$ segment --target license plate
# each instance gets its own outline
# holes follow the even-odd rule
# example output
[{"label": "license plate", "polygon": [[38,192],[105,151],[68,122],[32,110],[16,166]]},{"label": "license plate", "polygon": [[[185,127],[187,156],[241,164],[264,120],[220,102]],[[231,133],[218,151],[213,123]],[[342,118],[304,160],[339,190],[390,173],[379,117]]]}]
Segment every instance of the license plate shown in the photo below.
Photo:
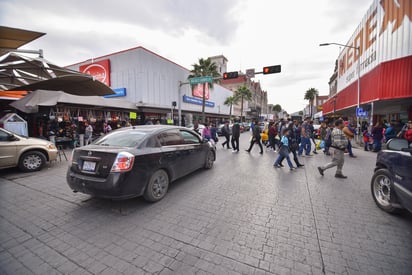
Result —
[{"label": "license plate", "polygon": [[94,162],[88,161],[84,161],[83,166],[83,170],[86,171],[94,171],[96,166],[96,163]]}]

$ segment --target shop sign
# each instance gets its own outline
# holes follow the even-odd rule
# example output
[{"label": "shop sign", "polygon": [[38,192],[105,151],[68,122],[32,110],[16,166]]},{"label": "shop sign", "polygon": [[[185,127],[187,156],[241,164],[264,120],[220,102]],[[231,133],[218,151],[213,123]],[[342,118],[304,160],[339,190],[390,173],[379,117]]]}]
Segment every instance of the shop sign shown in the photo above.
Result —
[{"label": "shop sign", "polygon": [[79,68],[80,72],[82,72],[93,76],[98,80],[110,87],[110,61],[109,59],[105,59],[100,61],[94,62],[80,66]]},{"label": "shop sign", "polygon": [[207,84],[199,84],[192,86],[192,96],[199,97],[199,98],[203,98],[203,89],[205,89],[204,92],[206,101],[208,98],[209,100],[210,94],[209,89],[209,85]]},{"label": "shop sign", "polygon": [[[191,97],[185,95],[184,97],[183,95],[183,102],[192,104],[201,105],[202,105],[202,99]],[[205,106],[210,107],[215,107],[215,102],[205,101]]]},{"label": "shop sign", "polygon": [[103,96],[105,98],[118,97],[122,97],[126,96],[126,88],[114,88],[116,89],[112,89],[115,93],[116,94],[112,94]]}]

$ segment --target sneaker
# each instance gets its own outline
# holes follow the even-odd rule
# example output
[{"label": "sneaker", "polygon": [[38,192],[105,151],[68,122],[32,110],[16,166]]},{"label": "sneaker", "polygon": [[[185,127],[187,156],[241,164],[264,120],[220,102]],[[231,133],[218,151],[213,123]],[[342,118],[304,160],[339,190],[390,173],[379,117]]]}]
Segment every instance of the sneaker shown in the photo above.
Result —
[{"label": "sneaker", "polygon": [[260,152],[260,154],[263,154],[263,152]]},{"label": "sneaker", "polygon": [[280,168],[282,167],[277,164],[272,165],[276,168]]},{"label": "sneaker", "polygon": [[299,164],[297,165],[298,169],[299,167],[303,167],[305,165],[301,164]]},{"label": "sneaker", "polygon": [[233,150],[232,149],[232,153],[235,153],[239,151]]},{"label": "sneaker", "polygon": [[344,174],[335,174],[335,177],[338,178],[346,179],[348,177],[343,175]]},{"label": "sneaker", "polygon": [[322,176],[324,176],[324,171],[321,167],[317,167],[319,172],[321,175]]},{"label": "sneaker", "polygon": [[290,171],[292,171],[296,170],[296,167],[292,167],[291,166]]},{"label": "sneaker", "polygon": [[281,167],[284,167],[281,163],[277,164]]},{"label": "sneaker", "polygon": [[313,151],[314,154],[319,154],[315,151]]},{"label": "sneaker", "polygon": [[349,156],[352,158],[356,158],[358,156],[352,155]]},{"label": "sneaker", "polygon": [[[312,157],[314,155],[310,154],[305,155],[308,157]],[[302,156],[303,156],[303,155],[302,154]]]},{"label": "sneaker", "polygon": [[248,153],[250,153],[250,151],[248,150],[244,150]]}]

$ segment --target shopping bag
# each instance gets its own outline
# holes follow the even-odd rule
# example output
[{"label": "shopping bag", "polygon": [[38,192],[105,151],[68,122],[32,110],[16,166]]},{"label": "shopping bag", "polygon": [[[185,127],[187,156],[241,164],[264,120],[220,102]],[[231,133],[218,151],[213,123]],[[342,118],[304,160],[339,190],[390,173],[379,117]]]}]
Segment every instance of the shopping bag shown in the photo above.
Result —
[{"label": "shopping bag", "polygon": [[323,139],[320,143],[320,148],[323,149],[325,148],[325,142]]}]

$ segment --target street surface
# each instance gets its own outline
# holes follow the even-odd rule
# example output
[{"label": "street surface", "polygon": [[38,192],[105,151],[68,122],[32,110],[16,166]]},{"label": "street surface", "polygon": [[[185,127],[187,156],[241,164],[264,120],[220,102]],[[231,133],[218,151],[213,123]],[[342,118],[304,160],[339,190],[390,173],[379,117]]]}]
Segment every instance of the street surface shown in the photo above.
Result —
[{"label": "street surface", "polygon": [[321,178],[316,167],[331,160],[321,152],[313,157],[302,157],[301,162],[306,166],[290,172],[285,160],[283,168],[273,168],[275,153],[267,150],[261,156],[256,145],[249,154],[244,151],[248,146],[249,133],[242,133],[241,138],[241,150],[238,154],[222,148],[222,137],[217,145],[218,155],[213,169],[198,171],[172,184],[166,197],[158,203],[150,204],[139,198],[123,201],[102,200],[70,191],[65,180],[67,161],[54,162],[40,172],[24,174],[12,169],[0,170],[0,274],[247,274],[412,274],[412,214],[406,213],[396,216],[387,214],[376,207],[369,186],[377,154],[354,148],[356,160],[345,155],[344,173],[349,179],[334,179],[335,168],[325,171],[325,176]]}]

